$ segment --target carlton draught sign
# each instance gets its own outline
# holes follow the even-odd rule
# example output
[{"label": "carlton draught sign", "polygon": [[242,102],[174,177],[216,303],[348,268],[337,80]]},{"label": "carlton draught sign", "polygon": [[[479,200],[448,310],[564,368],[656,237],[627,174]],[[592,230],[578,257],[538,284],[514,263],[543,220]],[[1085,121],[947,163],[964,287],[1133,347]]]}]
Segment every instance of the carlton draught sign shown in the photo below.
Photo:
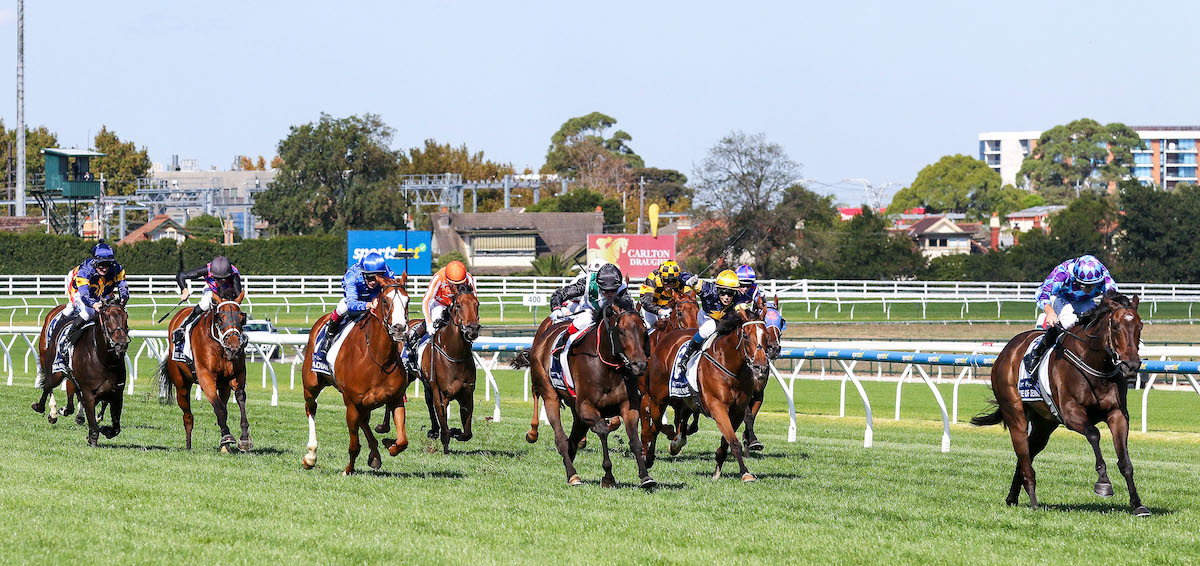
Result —
[{"label": "carlton draught sign", "polygon": [[609,234],[595,235],[588,235],[588,259],[601,258],[618,266],[625,275],[635,280],[647,276],[663,262],[675,259],[675,235],[658,236],[630,234]]},{"label": "carlton draught sign", "polygon": [[431,231],[347,231],[348,268],[372,252],[381,254],[397,276],[406,269],[409,275],[431,275]]}]

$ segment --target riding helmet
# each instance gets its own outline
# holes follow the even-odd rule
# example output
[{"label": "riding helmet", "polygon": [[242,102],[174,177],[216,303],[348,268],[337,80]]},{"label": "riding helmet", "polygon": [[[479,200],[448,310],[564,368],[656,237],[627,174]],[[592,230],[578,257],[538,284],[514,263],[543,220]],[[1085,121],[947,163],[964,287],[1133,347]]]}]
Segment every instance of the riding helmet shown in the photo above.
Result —
[{"label": "riding helmet", "polygon": [[602,258],[596,257],[589,261],[586,270],[589,273],[596,273],[605,265],[610,263]]},{"label": "riding helmet", "polygon": [[461,262],[456,260],[450,262],[445,269],[446,279],[455,284],[460,284],[465,282],[467,277],[467,271],[465,265]]},{"label": "riding helmet", "polygon": [[115,262],[115,255],[110,245],[101,240],[94,247],[92,251],[93,258],[97,264],[110,264]]},{"label": "riding helmet", "polygon": [[672,282],[677,280],[681,276],[682,271],[678,263],[673,260],[667,260],[660,265],[659,270],[661,278],[665,282]]},{"label": "riding helmet", "polygon": [[209,270],[212,277],[219,279],[224,279],[229,278],[232,274],[232,265],[226,257],[222,256],[217,256],[209,263]]},{"label": "riding helmet", "polygon": [[1081,284],[1090,285],[1097,284],[1104,280],[1106,274],[1106,270],[1099,260],[1091,255],[1084,255],[1076,260],[1072,270],[1074,278]]},{"label": "riding helmet", "polygon": [[382,255],[376,252],[373,252],[368,254],[360,260],[360,270],[365,274],[382,274],[386,272],[387,268],[386,262]]},{"label": "riding helmet", "polygon": [[746,285],[746,286],[754,284],[756,280],[756,274],[753,268],[747,265],[743,264],[736,269],[736,274],[741,285]]},{"label": "riding helmet", "polygon": [[598,287],[603,291],[614,291],[619,289],[623,281],[623,276],[618,267],[612,264],[606,264],[598,270],[596,278]]},{"label": "riding helmet", "polygon": [[736,274],[733,270],[723,270],[717,277],[715,281],[716,286],[720,288],[735,290],[739,288],[740,283]]}]

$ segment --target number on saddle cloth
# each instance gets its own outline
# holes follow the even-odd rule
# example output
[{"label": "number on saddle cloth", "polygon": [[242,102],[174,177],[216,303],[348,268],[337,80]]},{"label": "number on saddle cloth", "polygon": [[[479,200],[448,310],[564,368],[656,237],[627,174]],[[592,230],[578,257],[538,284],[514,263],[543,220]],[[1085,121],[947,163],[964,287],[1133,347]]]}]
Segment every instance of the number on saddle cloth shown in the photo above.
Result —
[{"label": "number on saddle cloth", "polygon": [[563,362],[567,339],[570,333],[564,329],[556,338],[550,353],[550,363],[549,376],[552,386],[556,389],[569,392],[574,398],[575,392],[573,385],[573,381],[569,373],[569,368]]}]

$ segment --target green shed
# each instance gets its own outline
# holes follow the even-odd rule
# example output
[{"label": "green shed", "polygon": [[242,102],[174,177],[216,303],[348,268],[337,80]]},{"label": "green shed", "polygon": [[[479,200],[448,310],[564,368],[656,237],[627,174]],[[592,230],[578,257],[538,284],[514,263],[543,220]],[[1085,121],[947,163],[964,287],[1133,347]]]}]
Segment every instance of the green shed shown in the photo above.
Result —
[{"label": "green shed", "polygon": [[79,149],[46,148],[42,150],[45,161],[45,192],[60,192],[63,198],[98,198],[102,193],[101,181],[93,179],[90,167],[90,158],[107,155],[96,151]]}]

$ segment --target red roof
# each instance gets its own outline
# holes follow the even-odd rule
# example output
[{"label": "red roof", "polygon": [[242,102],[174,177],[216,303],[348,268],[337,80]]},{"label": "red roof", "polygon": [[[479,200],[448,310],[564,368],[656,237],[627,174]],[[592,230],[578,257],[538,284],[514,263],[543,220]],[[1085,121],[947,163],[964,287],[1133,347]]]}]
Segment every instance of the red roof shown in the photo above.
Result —
[{"label": "red roof", "polygon": [[43,220],[43,217],[20,216],[0,216],[0,231],[19,232],[25,230],[27,227],[40,224]]},{"label": "red roof", "polygon": [[140,227],[127,235],[118,242],[118,245],[127,244],[131,244],[140,241],[150,240],[153,232],[164,225],[168,223],[181,233],[190,238],[191,236],[186,230],[169,216],[164,214],[156,216]]}]

